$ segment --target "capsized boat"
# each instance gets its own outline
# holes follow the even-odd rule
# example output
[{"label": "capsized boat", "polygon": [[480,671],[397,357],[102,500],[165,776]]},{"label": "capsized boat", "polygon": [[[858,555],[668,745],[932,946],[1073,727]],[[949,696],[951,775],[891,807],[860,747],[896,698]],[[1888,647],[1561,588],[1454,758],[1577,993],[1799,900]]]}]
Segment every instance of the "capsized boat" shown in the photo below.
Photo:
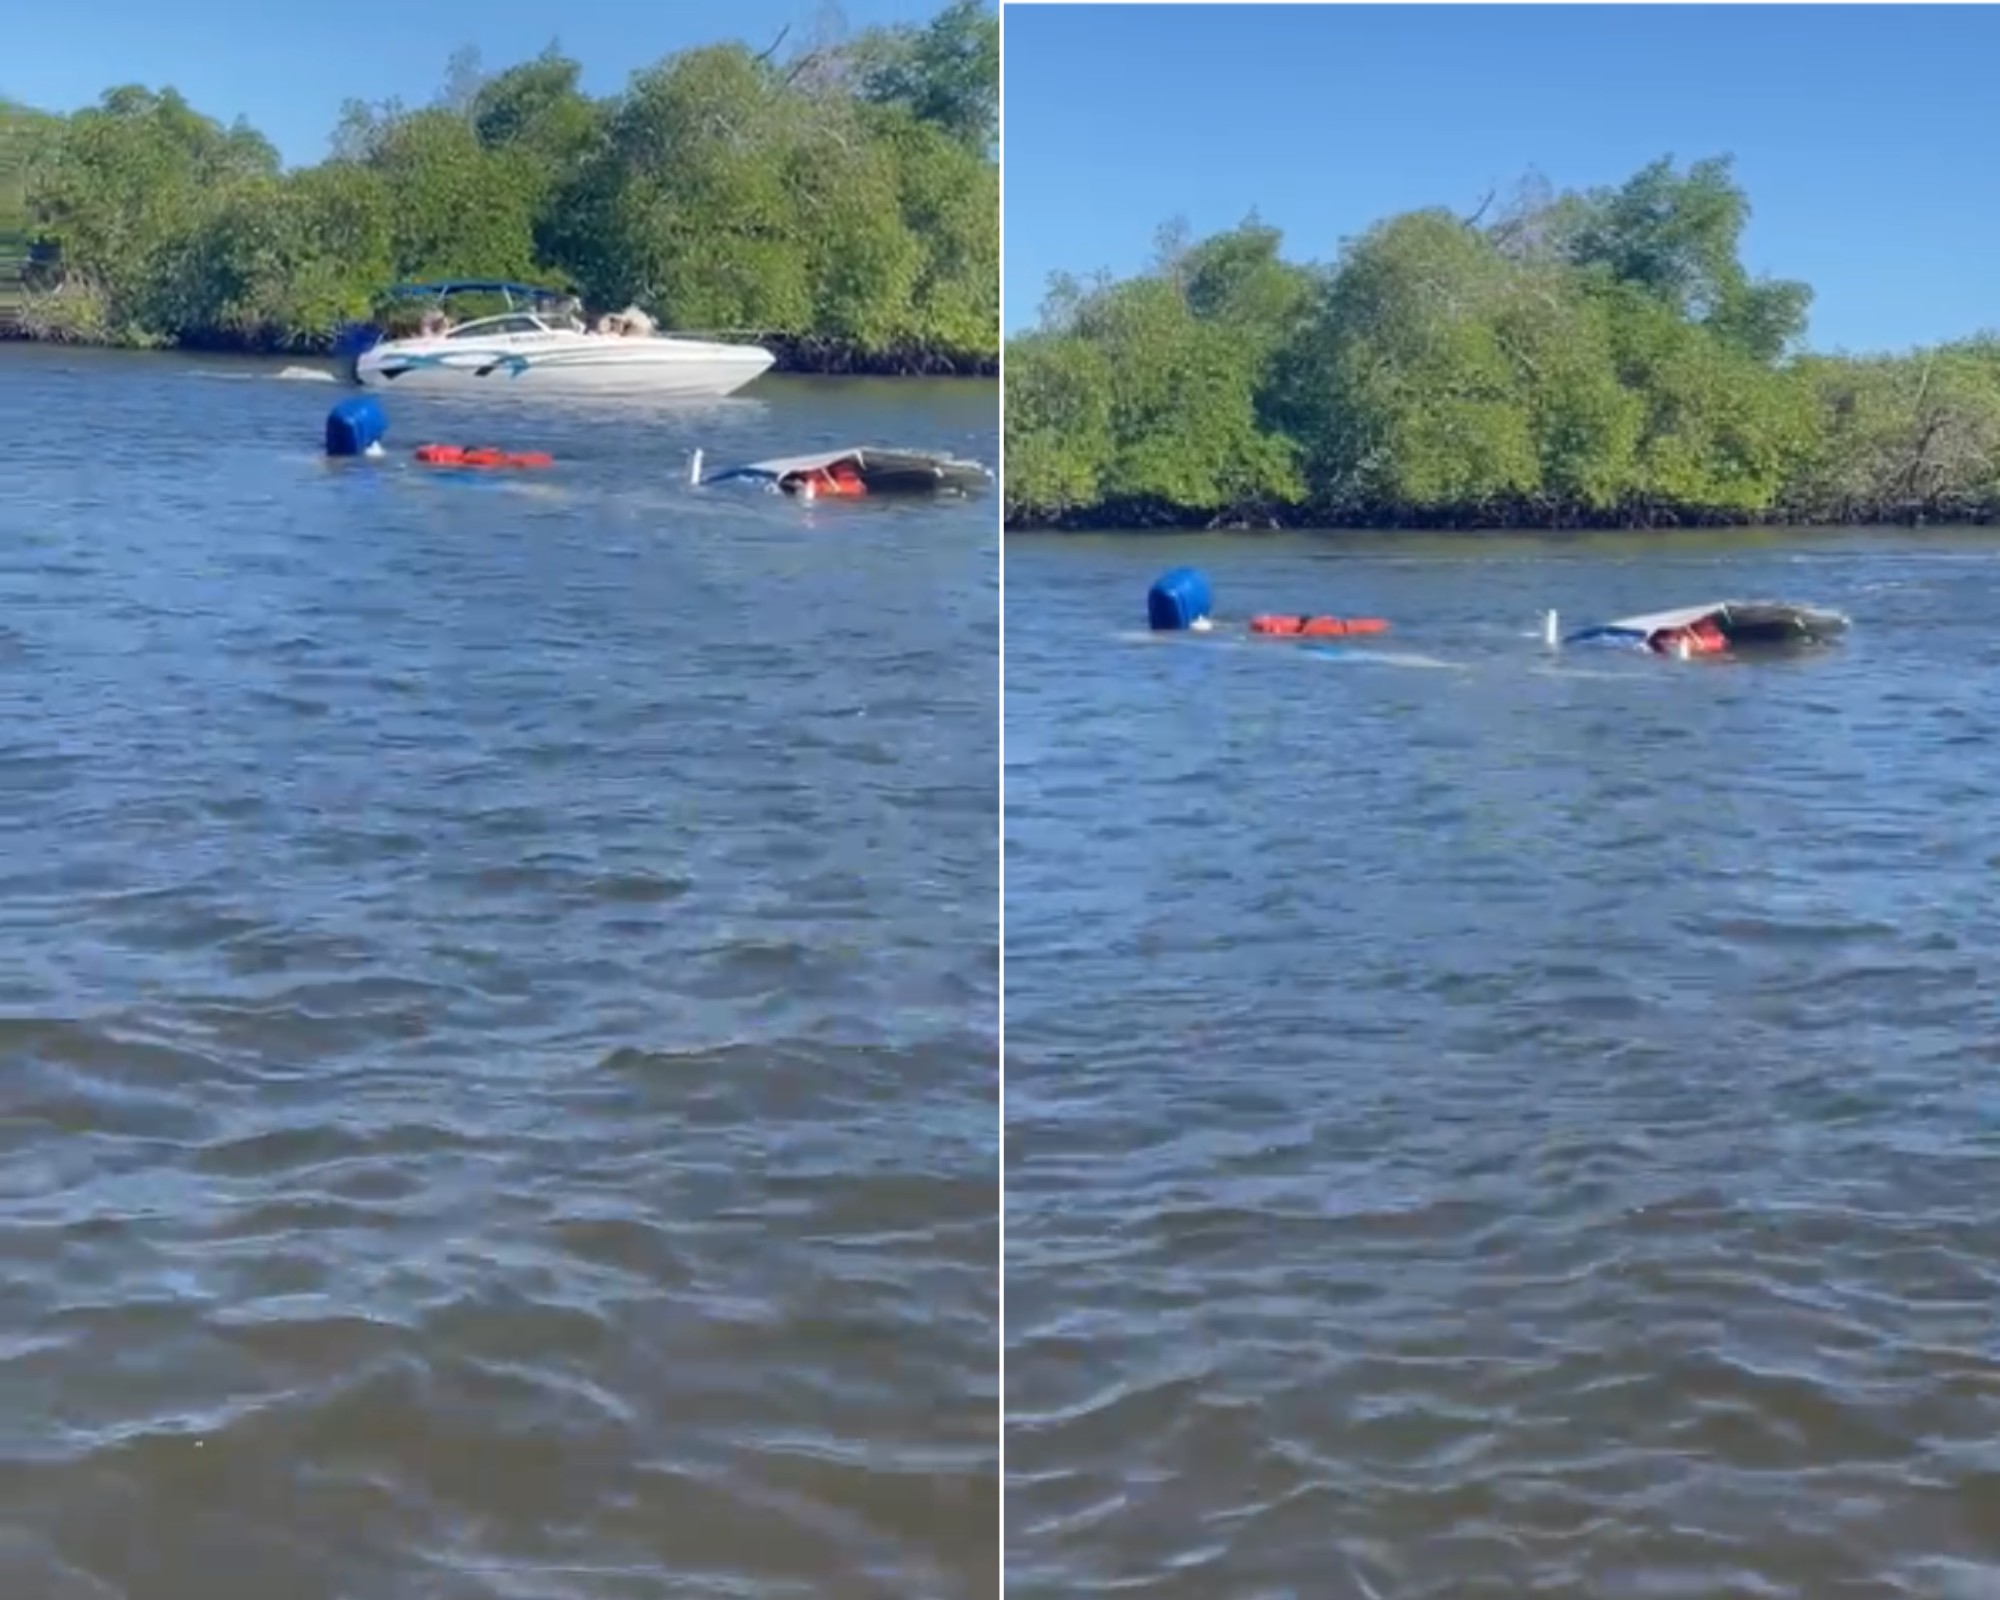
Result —
[{"label": "capsized boat", "polygon": [[1614,646],[1686,657],[1760,649],[1800,648],[1829,644],[1847,632],[1851,624],[1847,615],[1818,606],[1773,601],[1723,601],[1615,620],[1559,637],[1556,612],[1546,614],[1545,637],[1549,644]]},{"label": "capsized boat", "polygon": [[700,450],[694,453],[689,479],[696,487],[740,482],[806,498],[930,495],[971,496],[991,487],[994,473],[981,463],[941,453],[856,446],[726,468],[704,477]]},{"label": "capsized boat", "polygon": [[[378,323],[348,324],[334,347],[349,380],[366,387],[467,390],[483,379],[499,386],[574,393],[636,394],[666,398],[715,398],[733,393],[771,368],[776,356],[759,346],[654,333],[649,319],[633,309],[586,329],[576,299],[555,290],[501,280],[447,280],[394,286],[386,294],[392,298],[428,298],[434,301],[415,336],[390,337]],[[499,296],[507,310],[454,325],[443,314],[444,300],[457,295]]]}]

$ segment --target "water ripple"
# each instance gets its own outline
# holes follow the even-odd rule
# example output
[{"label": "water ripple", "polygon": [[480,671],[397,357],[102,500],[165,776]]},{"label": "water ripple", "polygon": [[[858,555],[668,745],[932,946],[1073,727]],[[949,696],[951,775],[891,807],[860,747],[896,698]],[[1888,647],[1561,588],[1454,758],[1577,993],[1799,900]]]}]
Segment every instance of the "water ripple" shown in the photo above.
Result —
[{"label": "water ripple", "polygon": [[[2000,988],[1989,816],[2000,795],[1990,693],[1991,542],[1873,536],[1730,551],[1669,542],[1553,551],[1515,543],[1025,540],[1010,548],[1007,729],[1009,1594],[1287,1597],[1964,1596],[2000,1594],[2000,1246],[1989,1218],[2000,1153],[1992,997]],[[1736,590],[1807,593],[1861,617],[1848,649],[1813,662],[1705,669],[1638,660],[1547,661],[1523,634],[1543,605],[1579,617]],[[1209,569],[1229,610],[1327,607],[1399,618],[1403,649],[1454,670],[1335,672],[1302,651],[1134,636],[1130,621],[1154,572],[1190,560]]]},{"label": "water ripple", "polygon": [[[0,1593],[64,1600],[166,1594],[371,1600],[992,1595],[997,1587],[995,551],[988,506],[853,516],[697,498],[677,481],[683,449],[772,454],[833,430],[994,454],[991,387],[791,386],[689,418],[525,417],[566,468],[534,486],[445,484],[406,465],[402,447],[494,422],[399,401],[390,461],[340,473],[314,457],[325,395],[307,384],[206,384],[203,440],[179,426],[194,379],[177,363],[32,351],[0,357],[0,415],[14,444],[0,543],[1,879],[10,936],[0,981]],[[62,418],[93,417],[91,459],[68,448]]]}]

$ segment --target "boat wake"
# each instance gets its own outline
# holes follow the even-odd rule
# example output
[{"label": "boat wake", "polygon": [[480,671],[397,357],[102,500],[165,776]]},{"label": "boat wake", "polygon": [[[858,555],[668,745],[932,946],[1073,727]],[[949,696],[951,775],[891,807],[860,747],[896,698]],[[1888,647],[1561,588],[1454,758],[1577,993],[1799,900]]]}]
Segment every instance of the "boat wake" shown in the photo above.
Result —
[{"label": "boat wake", "polygon": [[[1337,663],[1452,671],[1471,671],[1471,663],[1449,660],[1425,654],[1368,647],[1305,644],[1294,647],[1295,654]],[[1156,648],[1169,641],[1211,651],[1262,655],[1266,660],[1276,653],[1271,646],[1250,637],[1240,638],[1190,632],[1181,633],[1126,629],[1111,635],[1116,642]]]},{"label": "boat wake", "polygon": [[1568,680],[1586,680],[1631,682],[1643,675],[1631,669],[1591,668],[1568,666],[1541,665],[1530,669],[1529,675],[1533,677]]},{"label": "boat wake", "polygon": [[275,381],[286,382],[336,383],[340,380],[332,371],[290,364],[275,372],[259,365],[233,369],[196,367],[188,371],[187,376],[200,381],[237,382],[249,383]]},{"label": "boat wake", "polygon": [[1436,670],[1464,671],[1469,669],[1467,663],[1451,661],[1416,653],[1370,649],[1347,649],[1325,646],[1305,646],[1301,652],[1316,658],[1348,664],[1366,664]]}]

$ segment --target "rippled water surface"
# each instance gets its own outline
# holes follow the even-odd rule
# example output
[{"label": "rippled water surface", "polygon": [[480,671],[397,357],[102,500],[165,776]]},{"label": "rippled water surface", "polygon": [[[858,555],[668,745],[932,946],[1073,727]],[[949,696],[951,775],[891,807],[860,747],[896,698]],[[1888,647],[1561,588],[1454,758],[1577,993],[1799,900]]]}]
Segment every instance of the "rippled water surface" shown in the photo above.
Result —
[{"label": "rippled water surface", "polygon": [[[994,386],[771,383],[700,411],[469,410],[392,395],[389,459],[329,466],[317,457],[330,386],[277,381],[275,368],[0,351],[0,916],[0,1592],[13,1600],[575,1600],[579,1597],[990,1596],[996,1589],[997,544],[991,506],[817,507],[686,488],[686,452],[701,444],[712,462],[867,440],[996,454]],[[429,475],[407,453],[430,438],[554,450],[557,470],[503,479]]]},{"label": "rippled water surface", "polygon": [[[1566,545],[1269,539],[1010,539],[1007,558],[1008,1586],[1010,1595],[1291,1598],[2000,1596],[2000,649],[2000,538],[1871,535]],[[1847,647],[1815,659],[1747,666],[1542,652],[1532,635],[1546,605],[1572,623],[1745,592],[1833,603],[1857,618]],[[1236,638],[1149,640],[1141,633],[1150,578],[1184,560],[1210,572],[1220,609],[1377,613],[1398,622],[1381,658]]]}]

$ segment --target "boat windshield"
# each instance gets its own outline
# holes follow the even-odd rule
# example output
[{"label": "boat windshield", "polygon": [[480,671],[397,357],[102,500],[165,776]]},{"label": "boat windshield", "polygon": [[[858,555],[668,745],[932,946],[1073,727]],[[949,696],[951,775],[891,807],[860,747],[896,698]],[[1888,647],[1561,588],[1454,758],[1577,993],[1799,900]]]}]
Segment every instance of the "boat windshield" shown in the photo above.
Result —
[{"label": "boat windshield", "polygon": [[537,317],[523,313],[509,313],[475,320],[450,330],[446,337],[453,339],[541,333],[548,330]]}]

